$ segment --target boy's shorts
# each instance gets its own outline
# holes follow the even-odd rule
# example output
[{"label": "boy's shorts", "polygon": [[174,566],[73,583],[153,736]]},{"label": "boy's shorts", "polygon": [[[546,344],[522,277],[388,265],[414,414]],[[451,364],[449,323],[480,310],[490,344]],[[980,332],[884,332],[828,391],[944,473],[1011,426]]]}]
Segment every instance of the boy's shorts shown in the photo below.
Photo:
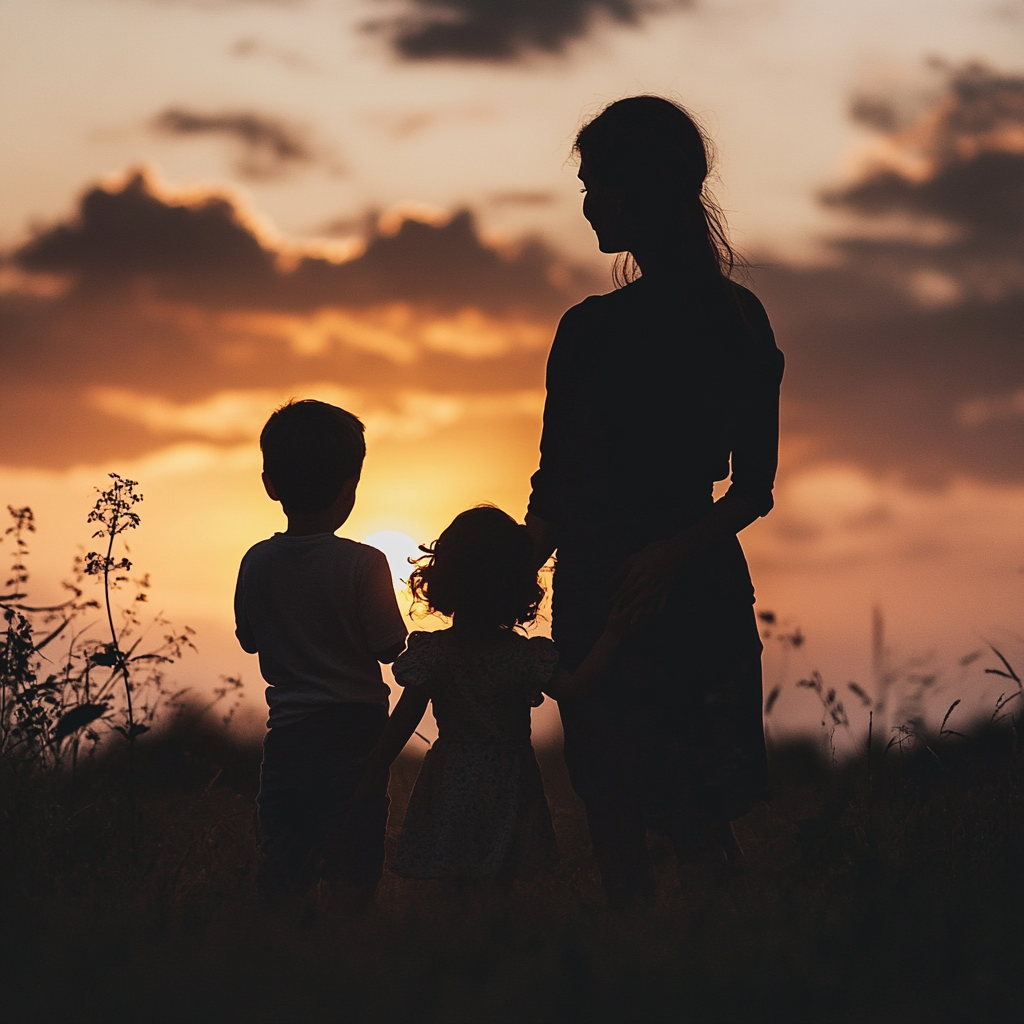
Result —
[{"label": "boy's shorts", "polygon": [[380,879],[384,862],[384,847],[389,802],[385,777],[379,792],[353,809],[352,796],[363,775],[363,762],[375,746],[388,720],[388,709],[377,704],[345,703],[313,712],[296,723],[272,729],[266,734],[257,802],[261,860],[257,884],[264,897],[287,889],[306,888],[321,877],[371,891]]}]

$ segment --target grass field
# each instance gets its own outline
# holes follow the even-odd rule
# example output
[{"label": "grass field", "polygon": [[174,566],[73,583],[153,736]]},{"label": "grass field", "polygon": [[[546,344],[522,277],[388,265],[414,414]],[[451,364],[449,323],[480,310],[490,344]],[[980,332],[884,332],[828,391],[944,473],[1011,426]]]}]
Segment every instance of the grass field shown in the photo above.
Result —
[{"label": "grass field", "polygon": [[[1024,820],[1022,764],[1011,728],[952,738],[907,752],[874,750],[870,786],[866,757],[833,767],[811,746],[789,745],[772,750],[774,801],[738,823],[746,857],[738,867],[675,864],[669,845],[651,836],[661,884],[657,908],[648,916],[624,920],[603,908],[580,805],[571,792],[558,749],[539,750],[563,859],[558,874],[490,907],[445,906],[430,883],[411,883],[386,875],[376,908],[356,921],[309,912],[291,921],[261,919],[254,910],[254,801],[260,753],[257,742],[240,742],[218,727],[183,717],[174,728],[142,737],[136,745],[138,821],[132,839],[124,745],[69,772],[4,778],[0,795],[5,1019],[13,1021],[514,1021],[1009,1020],[1023,1018],[1019,980],[1024,938]],[[394,770],[392,832],[397,828],[419,765],[405,756]]]}]

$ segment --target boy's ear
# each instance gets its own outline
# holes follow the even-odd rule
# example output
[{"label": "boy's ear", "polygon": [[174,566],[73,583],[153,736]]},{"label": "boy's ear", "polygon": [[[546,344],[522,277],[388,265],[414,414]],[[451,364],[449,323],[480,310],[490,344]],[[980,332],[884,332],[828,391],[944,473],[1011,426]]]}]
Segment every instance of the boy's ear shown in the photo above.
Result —
[{"label": "boy's ear", "polygon": [[348,496],[353,497],[361,478],[361,472],[357,472],[356,474],[345,481],[343,485],[342,492]]},{"label": "boy's ear", "polygon": [[271,480],[265,471],[260,475],[267,494],[272,500],[277,501],[281,500],[278,495]]}]

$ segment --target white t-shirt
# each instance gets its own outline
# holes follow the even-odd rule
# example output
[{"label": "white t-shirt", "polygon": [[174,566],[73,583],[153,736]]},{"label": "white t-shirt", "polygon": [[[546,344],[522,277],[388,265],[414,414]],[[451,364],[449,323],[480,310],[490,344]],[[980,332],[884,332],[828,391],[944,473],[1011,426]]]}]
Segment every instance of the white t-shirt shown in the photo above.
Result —
[{"label": "white t-shirt", "polygon": [[388,707],[389,691],[375,656],[405,639],[407,630],[395,597],[391,574],[385,555],[375,548],[328,533],[294,537],[279,533],[251,547],[241,561],[234,601],[237,637],[244,651],[258,653],[261,673],[268,684],[269,727],[278,727],[298,721],[308,713],[339,703],[372,703]]}]

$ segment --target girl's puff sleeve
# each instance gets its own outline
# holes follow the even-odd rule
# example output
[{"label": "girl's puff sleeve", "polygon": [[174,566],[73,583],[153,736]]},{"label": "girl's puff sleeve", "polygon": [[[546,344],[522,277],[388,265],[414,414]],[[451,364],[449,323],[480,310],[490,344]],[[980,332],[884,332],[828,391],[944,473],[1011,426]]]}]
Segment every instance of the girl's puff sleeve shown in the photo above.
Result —
[{"label": "girl's puff sleeve", "polygon": [[404,653],[399,656],[393,664],[393,673],[395,681],[400,686],[421,689],[428,691],[433,681],[438,657],[438,639],[434,634],[423,631],[413,631],[408,638],[408,645]]}]

